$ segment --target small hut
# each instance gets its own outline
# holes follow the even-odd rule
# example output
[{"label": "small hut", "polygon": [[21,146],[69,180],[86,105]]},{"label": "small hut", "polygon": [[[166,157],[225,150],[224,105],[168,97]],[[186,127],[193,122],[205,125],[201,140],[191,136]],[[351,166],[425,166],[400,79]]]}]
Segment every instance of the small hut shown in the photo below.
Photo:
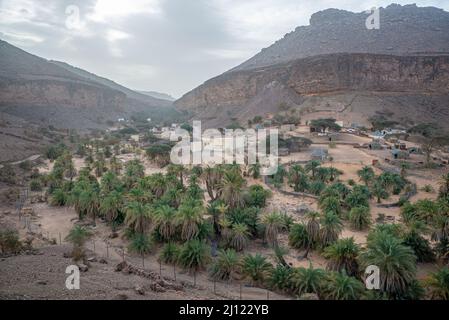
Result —
[{"label": "small hut", "polygon": [[311,154],[311,159],[314,160],[324,161],[327,159],[328,155],[328,150],[320,148],[318,149],[314,149]]}]

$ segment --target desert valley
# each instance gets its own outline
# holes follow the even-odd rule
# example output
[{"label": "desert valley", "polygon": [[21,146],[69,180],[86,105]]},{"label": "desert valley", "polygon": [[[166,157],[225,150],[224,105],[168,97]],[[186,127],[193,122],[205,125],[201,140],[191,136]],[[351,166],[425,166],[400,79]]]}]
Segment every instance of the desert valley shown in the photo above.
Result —
[{"label": "desert valley", "polygon": [[[0,40],[0,300],[90,299],[125,300],[449,300],[449,12],[439,8],[392,4],[380,9],[381,27],[377,31],[365,28],[367,14],[329,8],[312,15],[308,26],[301,26],[245,62],[204,83],[176,100],[168,94],[134,90],[64,62],[49,60],[33,55],[6,41]],[[278,164],[274,174],[262,175],[262,164],[173,165],[170,153],[177,140],[177,130],[192,133],[193,121],[202,121],[203,129],[278,130]],[[73,265],[80,271],[80,289],[70,290],[67,286],[67,267]],[[378,272],[378,281],[368,282]]]}]

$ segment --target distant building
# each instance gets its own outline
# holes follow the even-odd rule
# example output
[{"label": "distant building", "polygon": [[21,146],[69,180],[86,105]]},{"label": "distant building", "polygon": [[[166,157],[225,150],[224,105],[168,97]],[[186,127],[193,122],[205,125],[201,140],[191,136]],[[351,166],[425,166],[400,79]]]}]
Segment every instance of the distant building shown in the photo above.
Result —
[{"label": "distant building", "polygon": [[314,160],[324,161],[327,159],[328,155],[328,150],[320,148],[318,149],[314,149],[311,154],[311,159]]}]

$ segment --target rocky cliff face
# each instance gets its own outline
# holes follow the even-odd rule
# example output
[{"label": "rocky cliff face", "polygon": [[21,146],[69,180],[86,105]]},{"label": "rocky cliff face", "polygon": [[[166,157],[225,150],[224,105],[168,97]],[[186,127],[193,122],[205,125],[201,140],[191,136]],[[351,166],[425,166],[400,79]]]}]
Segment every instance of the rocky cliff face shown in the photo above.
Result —
[{"label": "rocky cliff face", "polygon": [[[414,122],[423,120],[436,121],[448,127],[449,120],[449,13],[437,8],[419,8],[413,5],[407,6],[392,5],[380,11],[381,25],[380,30],[367,30],[364,23],[369,14],[362,13],[358,14],[340,10],[331,9],[312,15],[310,26],[300,27],[262,52],[236,68],[208,81],[185,95],[175,103],[176,107],[194,112],[195,116],[206,121],[209,126],[218,126],[237,118],[241,123],[255,116],[278,112],[278,106],[282,103],[301,110],[314,109],[326,110],[327,114],[319,114],[315,116],[352,117],[361,122],[378,110],[386,110],[398,119],[407,114],[407,122]],[[429,107],[433,111],[428,115]]]},{"label": "rocky cliff face", "polygon": [[275,64],[312,56],[335,53],[348,53],[391,54],[395,55],[425,53],[449,53],[449,12],[432,7],[421,8],[414,5],[391,5],[385,8],[379,8],[380,26],[379,30],[367,30],[365,23],[371,13],[355,13],[342,10],[330,9],[313,14],[310,20],[310,25],[299,27],[294,31],[242,64],[232,70],[246,70]]},{"label": "rocky cliff face", "polygon": [[177,104],[181,107],[188,109],[200,109],[210,106],[243,105],[262,92],[279,85],[292,90],[299,95],[307,95],[352,90],[398,92],[429,92],[442,92],[449,93],[449,56],[398,56],[359,54],[337,54],[306,58],[285,64],[245,71],[238,71],[221,76],[208,81],[183,97]]},{"label": "rocky cliff face", "polygon": [[123,111],[122,109],[126,100],[126,95],[122,93],[115,91],[79,83],[68,83],[60,81],[48,80],[30,81],[20,80],[14,81],[0,81],[0,96],[2,97],[0,103],[5,106],[10,105],[52,106],[58,106],[64,108],[92,108],[92,106],[101,109],[108,108],[112,111]]},{"label": "rocky cliff face", "polygon": [[69,128],[84,129],[105,127],[107,120],[116,120],[122,117],[129,117],[134,114],[142,112],[153,119],[158,120],[162,117],[161,112],[171,105],[170,101],[158,99],[133,91],[114,82],[61,62],[49,61],[30,54],[5,42],[0,40],[0,111],[35,123],[50,124],[60,128]]}]

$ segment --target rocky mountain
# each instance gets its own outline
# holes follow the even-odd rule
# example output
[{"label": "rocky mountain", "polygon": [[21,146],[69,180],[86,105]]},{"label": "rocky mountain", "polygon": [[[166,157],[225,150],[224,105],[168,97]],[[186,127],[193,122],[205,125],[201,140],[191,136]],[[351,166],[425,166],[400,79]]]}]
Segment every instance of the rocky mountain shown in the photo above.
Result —
[{"label": "rocky mountain", "polygon": [[149,96],[154,98],[161,99],[169,101],[174,101],[177,100],[170,95],[169,94],[152,91],[138,91],[138,92]]},{"label": "rocky mountain", "polygon": [[0,111],[26,120],[35,123],[50,124],[56,127],[83,129],[104,127],[108,120],[116,120],[121,117],[128,117],[134,114],[143,112],[156,120],[160,116],[160,109],[171,105],[170,101],[155,98],[135,92],[116,83],[65,63],[46,60],[28,53],[0,39]]},{"label": "rocky mountain", "polygon": [[257,55],[235,68],[206,82],[174,103],[178,108],[191,111],[206,122],[206,126],[218,126],[236,119],[242,123],[256,116],[279,112],[279,105],[287,105],[290,109],[299,111],[303,119],[322,117],[333,117],[350,123],[355,122],[366,125],[368,117],[377,113],[384,113],[406,125],[422,121],[435,121],[447,127],[449,122],[449,13],[437,8],[419,8],[414,5],[401,6],[393,5],[380,10],[380,30],[368,30],[364,23],[369,14],[330,9],[315,14],[311,17],[310,26],[300,27]]},{"label": "rocky mountain", "polygon": [[407,5],[403,6],[394,4],[379,10],[380,28],[370,30],[366,28],[366,20],[372,14],[366,12],[356,13],[334,9],[329,9],[313,14],[310,19],[310,25],[298,27],[295,31],[287,34],[283,38],[232,70],[247,70],[317,55],[337,53],[359,53],[400,55],[405,54],[432,53],[449,53],[449,12],[433,7],[418,7],[414,5]]}]

